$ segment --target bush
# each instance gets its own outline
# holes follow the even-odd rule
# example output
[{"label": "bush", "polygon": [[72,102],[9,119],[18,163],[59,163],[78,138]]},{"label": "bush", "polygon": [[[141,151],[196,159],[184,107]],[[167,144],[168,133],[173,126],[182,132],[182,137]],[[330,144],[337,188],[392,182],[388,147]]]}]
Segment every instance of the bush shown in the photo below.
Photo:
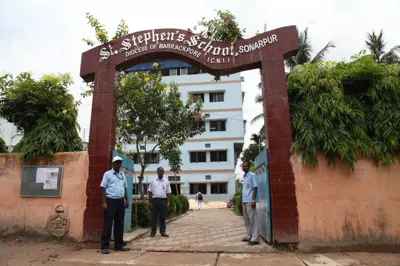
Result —
[{"label": "bush", "polygon": [[174,196],[175,204],[176,205],[175,214],[179,215],[180,214],[182,213],[182,205],[180,199],[176,196]]},{"label": "bush", "polygon": [[178,195],[177,198],[178,198],[180,202],[182,207],[182,211],[180,212],[185,213],[189,210],[189,203],[188,199],[184,196],[182,195]]},{"label": "bush", "polygon": [[[132,227],[137,227],[135,226],[143,227],[147,227],[151,226],[151,209],[150,209],[148,201],[144,201],[134,201],[132,204]],[[137,217],[135,212],[137,207]],[[137,218],[137,224],[136,221],[136,216]]]},{"label": "bush", "polygon": [[170,195],[170,207],[168,211],[168,215],[170,215],[176,212],[176,196],[172,195]]},{"label": "bush", "polygon": [[241,192],[236,193],[233,198],[232,200],[234,205],[234,209],[235,213],[239,214],[237,215],[241,215],[243,214],[242,203],[242,192],[240,191]]}]

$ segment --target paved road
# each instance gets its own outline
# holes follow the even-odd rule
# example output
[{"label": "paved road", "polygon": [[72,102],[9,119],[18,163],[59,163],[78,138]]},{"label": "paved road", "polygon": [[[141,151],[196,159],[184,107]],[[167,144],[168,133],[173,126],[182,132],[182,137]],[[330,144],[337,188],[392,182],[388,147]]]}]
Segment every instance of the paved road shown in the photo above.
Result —
[{"label": "paved road", "polygon": [[102,255],[95,249],[76,250],[64,244],[46,242],[38,243],[24,240],[16,241],[0,241],[0,265],[21,266],[29,265],[68,266],[108,265],[177,266],[198,266],[202,265],[217,266],[253,265],[274,266],[348,266],[352,265],[385,266],[400,266],[400,254],[339,253],[335,254],[300,254],[285,252],[280,252],[265,243],[258,246],[249,246],[241,242],[244,232],[242,217],[237,216],[229,209],[207,209],[209,210],[195,211],[191,212],[186,216],[171,222],[166,226],[171,238],[162,238],[159,234],[154,238],[144,237],[128,245],[135,250],[128,252],[112,252],[108,255]]},{"label": "paved road", "polygon": [[250,246],[240,240],[245,236],[243,217],[237,216],[231,209],[224,209],[206,209],[199,211],[192,211],[184,217],[167,224],[167,233],[171,236],[168,238],[163,238],[158,232],[155,238],[145,237],[130,244],[129,247],[135,250],[156,251],[212,252],[247,252],[251,253],[258,252],[272,252],[276,250],[263,241],[257,246]]}]

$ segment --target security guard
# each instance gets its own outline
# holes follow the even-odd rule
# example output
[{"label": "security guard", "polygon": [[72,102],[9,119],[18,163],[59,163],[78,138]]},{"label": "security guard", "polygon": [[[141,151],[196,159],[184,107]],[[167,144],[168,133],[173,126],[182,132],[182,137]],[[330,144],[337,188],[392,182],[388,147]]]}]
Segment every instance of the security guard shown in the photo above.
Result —
[{"label": "security guard", "polygon": [[112,159],[112,169],[106,172],[103,177],[101,184],[103,201],[102,205],[104,212],[104,224],[101,243],[101,254],[109,254],[108,248],[109,249],[112,227],[114,222],[114,229],[115,251],[130,251],[123,244],[124,219],[125,213],[125,208],[128,208],[129,206],[126,188],[127,188],[127,182],[124,173],[120,171],[121,169],[123,159],[117,156]]},{"label": "security guard", "polygon": [[170,237],[166,232],[166,223],[165,221],[170,204],[170,197],[171,189],[170,184],[168,180],[164,179],[163,174],[164,176],[164,170],[161,166],[157,170],[158,177],[150,182],[148,190],[149,196],[149,202],[151,210],[152,226],[150,237],[154,237],[156,233],[157,227],[157,216],[159,216],[160,222],[160,232],[161,236],[166,237]]}]

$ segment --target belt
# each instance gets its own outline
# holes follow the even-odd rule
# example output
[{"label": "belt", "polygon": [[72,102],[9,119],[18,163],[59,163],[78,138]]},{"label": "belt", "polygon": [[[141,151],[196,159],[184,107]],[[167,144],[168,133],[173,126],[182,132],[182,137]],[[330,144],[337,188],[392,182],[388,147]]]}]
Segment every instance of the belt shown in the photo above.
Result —
[{"label": "belt", "polygon": [[152,198],[152,200],[168,200],[165,198]]},{"label": "belt", "polygon": [[124,200],[124,198],[114,198],[116,199],[112,198],[108,198],[106,199],[113,200]]}]

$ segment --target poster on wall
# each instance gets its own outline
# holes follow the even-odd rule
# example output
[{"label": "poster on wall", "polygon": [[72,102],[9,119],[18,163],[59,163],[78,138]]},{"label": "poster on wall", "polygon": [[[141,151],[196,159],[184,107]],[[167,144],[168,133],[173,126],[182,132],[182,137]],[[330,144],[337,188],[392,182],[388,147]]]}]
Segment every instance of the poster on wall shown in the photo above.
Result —
[{"label": "poster on wall", "polygon": [[20,196],[25,197],[61,197],[62,178],[62,174],[63,166],[24,166],[22,170],[22,178],[21,183]]},{"label": "poster on wall", "polygon": [[59,169],[57,168],[37,168],[36,175],[36,183],[42,183],[43,185],[43,189],[57,189],[58,179],[58,175]]}]

